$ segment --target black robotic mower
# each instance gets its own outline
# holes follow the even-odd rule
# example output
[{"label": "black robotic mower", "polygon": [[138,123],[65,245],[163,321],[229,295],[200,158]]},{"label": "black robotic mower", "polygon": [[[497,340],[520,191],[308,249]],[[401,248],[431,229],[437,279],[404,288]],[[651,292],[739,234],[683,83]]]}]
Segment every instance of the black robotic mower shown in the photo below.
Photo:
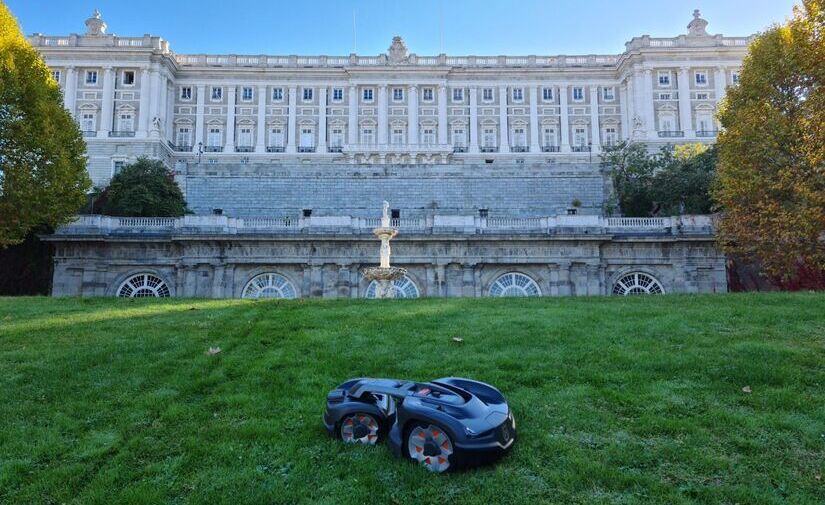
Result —
[{"label": "black robotic mower", "polygon": [[496,388],[481,382],[460,378],[445,378],[426,383],[388,379],[373,379],[361,378],[344,382],[328,394],[324,423],[329,433],[345,442],[372,445],[385,440],[396,457],[410,457],[432,472],[442,472],[494,462],[511,449],[516,439],[515,419],[503,396]]}]

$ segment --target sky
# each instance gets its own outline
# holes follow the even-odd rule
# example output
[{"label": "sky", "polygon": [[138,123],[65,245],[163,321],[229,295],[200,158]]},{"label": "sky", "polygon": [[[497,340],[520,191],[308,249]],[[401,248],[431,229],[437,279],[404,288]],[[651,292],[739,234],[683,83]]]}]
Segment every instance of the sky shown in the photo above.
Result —
[{"label": "sky", "polygon": [[233,2],[213,0],[4,0],[20,22],[26,34],[66,35],[85,32],[84,21],[96,7],[100,10],[112,33],[123,36],[159,35],[169,41],[173,51],[180,53],[347,55],[355,48],[359,54],[372,55],[386,52],[393,36],[402,35],[410,51],[422,55],[434,55],[442,52],[455,55],[500,55],[616,54],[623,51],[625,42],[638,35],[671,36],[685,33],[694,8],[700,8],[712,35],[743,36],[758,32],[789,17],[797,0],[491,0],[244,0]]}]

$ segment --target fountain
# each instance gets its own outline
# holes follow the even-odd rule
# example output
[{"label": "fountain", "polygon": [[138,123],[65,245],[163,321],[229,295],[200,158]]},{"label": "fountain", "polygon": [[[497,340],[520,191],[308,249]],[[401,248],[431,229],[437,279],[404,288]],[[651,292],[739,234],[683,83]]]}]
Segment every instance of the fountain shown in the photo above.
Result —
[{"label": "fountain", "polygon": [[366,268],[363,272],[364,277],[370,281],[377,280],[376,298],[396,298],[396,291],[392,281],[402,278],[406,275],[406,269],[398,267],[390,267],[390,261],[391,251],[390,244],[390,240],[396,236],[398,232],[396,229],[391,227],[389,212],[389,202],[383,201],[383,214],[381,220],[381,225],[373,230],[373,234],[381,240],[380,255],[380,266]]}]

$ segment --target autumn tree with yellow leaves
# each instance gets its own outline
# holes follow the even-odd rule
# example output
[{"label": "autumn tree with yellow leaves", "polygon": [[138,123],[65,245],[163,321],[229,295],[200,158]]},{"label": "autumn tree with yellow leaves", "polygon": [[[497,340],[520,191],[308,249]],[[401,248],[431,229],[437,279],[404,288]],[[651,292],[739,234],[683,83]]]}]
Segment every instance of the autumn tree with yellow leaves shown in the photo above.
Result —
[{"label": "autumn tree with yellow leaves", "polygon": [[739,85],[729,88],[719,116],[724,129],[719,136],[718,176],[714,196],[722,211],[719,229],[719,240],[724,250],[734,256],[760,265],[766,274],[781,285],[796,282],[800,274],[811,273],[820,277],[825,270],[825,0],[803,0],[803,5],[795,8],[793,17],[787,24],[775,27],[757,37],[750,46],[740,74]]}]

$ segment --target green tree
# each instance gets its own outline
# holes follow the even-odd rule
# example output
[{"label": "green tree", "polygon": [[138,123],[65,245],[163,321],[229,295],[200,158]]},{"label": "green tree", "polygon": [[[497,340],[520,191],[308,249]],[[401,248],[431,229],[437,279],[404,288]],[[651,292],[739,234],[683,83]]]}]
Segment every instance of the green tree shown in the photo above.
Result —
[{"label": "green tree", "polygon": [[83,203],[90,183],[86,170],[85,145],[78,126],[71,116],[64,108],[60,89],[39,54],[24,38],[15,19],[6,5],[0,2],[0,248],[22,242],[30,230],[40,226],[54,228],[69,221]]},{"label": "green tree", "polygon": [[711,189],[715,178],[717,159],[717,151],[714,146],[709,148],[701,144],[687,144],[674,147],[673,151],[665,148],[659,155],[658,168],[653,175],[651,187],[652,198],[658,206],[661,215],[697,214],[707,214],[713,211],[713,203]]},{"label": "green tree", "polygon": [[102,198],[106,200],[102,207],[105,214],[116,216],[132,216],[151,217],[155,216],[176,217],[184,215],[187,211],[184,197],[171,172],[161,161],[144,158],[140,158],[134,163],[126,166],[112,178],[110,184],[103,192]]},{"label": "green tree", "polygon": [[656,159],[648,153],[646,147],[642,144],[625,142],[612,147],[606,147],[601,156],[602,165],[610,174],[616,194],[616,201],[622,213],[627,216],[649,216],[654,206],[653,197],[651,193],[651,183],[656,166]]},{"label": "green tree", "polygon": [[794,8],[794,16],[787,24],[773,28],[758,37],[751,45],[741,71],[739,85],[729,89],[719,117],[724,129],[719,138],[719,173],[714,195],[724,212],[719,227],[720,243],[727,252],[759,264],[769,276],[782,282],[793,282],[800,271],[825,271],[825,117],[825,0],[803,0],[803,7]]}]

